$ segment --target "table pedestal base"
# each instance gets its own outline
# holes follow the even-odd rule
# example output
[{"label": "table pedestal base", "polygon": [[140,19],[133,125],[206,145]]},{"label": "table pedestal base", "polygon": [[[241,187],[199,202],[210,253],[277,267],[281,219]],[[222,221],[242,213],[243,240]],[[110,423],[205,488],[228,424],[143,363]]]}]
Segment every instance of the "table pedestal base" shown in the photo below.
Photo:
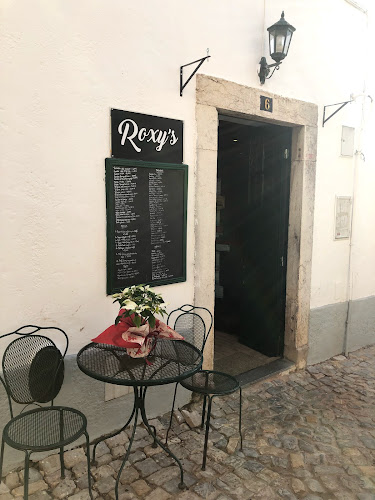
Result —
[{"label": "table pedestal base", "polygon": [[183,481],[183,469],[180,460],[170,451],[168,447],[157,438],[155,427],[149,424],[145,410],[145,398],[147,387],[134,387],[134,403],[132,412],[130,417],[124,426],[119,430],[109,435],[107,435],[100,439],[93,447],[93,461],[95,464],[95,458],[96,448],[99,442],[119,434],[130,424],[134,418],[132,433],[130,437],[128,448],[125,455],[122,463],[117,475],[115,490],[116,500],[119,498],[118,491],[121,474],[129,457],[134,439],[138,422],[139,413],[149,433],[154,440],[153,447],[159,446],[169,455],[175,460],[180,469],[180,481],[179,488],[183,490],[186,486]]}]

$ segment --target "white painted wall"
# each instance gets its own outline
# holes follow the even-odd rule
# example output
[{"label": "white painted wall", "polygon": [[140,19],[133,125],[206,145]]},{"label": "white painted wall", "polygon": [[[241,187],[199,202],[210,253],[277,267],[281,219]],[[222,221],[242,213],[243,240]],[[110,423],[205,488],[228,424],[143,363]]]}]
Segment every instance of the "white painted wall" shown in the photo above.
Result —
[{"label": "white painted wall", "polygon": [[[365,72],[367,16],[343,0],[304,2],[293,0],[254,2],[246,0],[192,0],[186,3],[169,0],[151,0],[146,3],[127,0],[37,0],[2,0],[0,43],[2,49],[0,91],[1,185],[1,255],[0,324],[3,332],[28,322],[59,325],[69,333],[73,353],[113,322],[117,309],[105,294],[106,268],[104,159],[110,154],[110,107],[184,120],[184,162],[189,164],[189,193],[187,282],[159,288],[171,308],[194,299],[194,174],[196,151],[194,80],[179,97],[179,66],[205,56],[208,46],[213,57],[201,67],[201,72],[253,87],[260,87],[256,71],[260,56],[269,54],[264,47],[266,28],[278,20],[283,8],[287,20],[296,27],[289,55],[277,73],[264,86],[264,90],[318,104],[322,114],[323,105],[348,100],[351,93],[363,92]],[[342,301],[347,297],[349,241],[333,241],[334,195],[352,195],[356,167],[356,208],[353,237],[353,294],[357,298],[375,294],[374,250],[375,238],[370,221],[374,219],[373,197],[375,163],[371,133],[366,143],[366,160],[340,158],[341,125],[355,126],[360,144],[361,105],[361,101],[343,110],[319,130],[311,308]]]}]

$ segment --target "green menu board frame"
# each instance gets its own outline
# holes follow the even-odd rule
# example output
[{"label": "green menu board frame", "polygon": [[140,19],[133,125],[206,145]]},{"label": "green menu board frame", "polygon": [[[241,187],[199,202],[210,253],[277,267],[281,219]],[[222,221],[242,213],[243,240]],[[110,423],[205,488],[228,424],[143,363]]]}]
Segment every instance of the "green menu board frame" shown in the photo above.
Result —
[{"label": "green menu board frame", "polygon": [[158,286],[186,281],[187,196],[188,190],[188,166],[184,164],[175,164],[107,158],[105,162],[106,174],[107,242],[107,294],[110,295],[132,285],[143,284]]}]

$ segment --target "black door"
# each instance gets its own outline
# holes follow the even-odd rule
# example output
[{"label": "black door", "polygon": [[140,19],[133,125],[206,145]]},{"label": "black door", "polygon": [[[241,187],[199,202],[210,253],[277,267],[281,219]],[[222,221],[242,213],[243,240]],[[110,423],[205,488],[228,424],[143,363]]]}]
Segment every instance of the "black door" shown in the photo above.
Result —
[{"label": "black door", "polygon": [[218,213],[216,255],[217,287],[215,313],[215,323],[218,328],[238,335],[241,343],[270,356],[282,355],[283,349],[285,314],[285,299],[287,235],[289,196],[291,130],[284,127],[264,125],[255,127],[220,121],[219,132],[218,177]]}]

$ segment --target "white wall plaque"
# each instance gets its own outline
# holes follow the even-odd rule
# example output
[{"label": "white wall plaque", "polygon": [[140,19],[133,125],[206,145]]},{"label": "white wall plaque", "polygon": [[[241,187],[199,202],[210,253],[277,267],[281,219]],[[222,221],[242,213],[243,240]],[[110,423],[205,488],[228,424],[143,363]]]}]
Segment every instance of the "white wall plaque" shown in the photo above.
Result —
[{"label": "white wall plaque", "polygon": [[354,139],[355,129],[351,127],[346,126],[342,126],[341,148],[341,156],[343,156],[352,157],[354,153]]},{"label": "white wall plaque", "polygon": [[336,196],[335,213],[335,239],[348,239],[350,236],[351,223],[352,201],[352,197],[342,196]]}]

